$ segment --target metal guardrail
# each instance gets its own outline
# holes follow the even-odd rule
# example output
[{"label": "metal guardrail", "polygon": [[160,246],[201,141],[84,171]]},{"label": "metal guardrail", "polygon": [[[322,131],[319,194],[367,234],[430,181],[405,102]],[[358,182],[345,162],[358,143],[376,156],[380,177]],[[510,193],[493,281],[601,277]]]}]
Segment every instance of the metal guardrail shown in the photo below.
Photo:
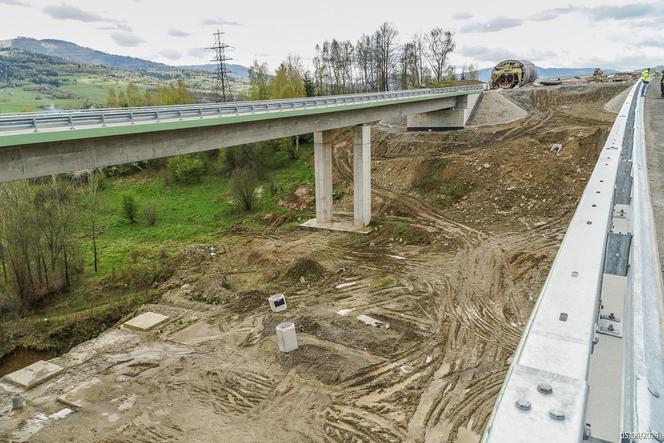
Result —
[{"label": "metal guardrail", "polygon": [[626,315],[624,328],[625,336],[624,380],[622,430],[632,435],[634,439],[664,441],[664,363],[662,341],[662,329],[664,308],[662,296],[662,279],[654,217],[650,195],[647,170],[647,159],[644,122],[643,99],[639,99],[634,122],[633,165],[632,169],[633,183],[632,211],[634,215],[631,227],[633,234],[625,303],[626,311],[632,315]]},{"label": "metal guardrail", "polygon": [[292,99],[245,102],[233,102],[208,104],[126,108],[115,108],[69,111],[57,111],[49,113],[28,113],[0,115],[0,134],[21,131],[38,131],[48,129],[75,129],[81,127],[100,125],[156,122],[189,118],[219,117],[250,114],[312,109],[318,108],[385,101],[406,98],[422,97],[466,93],[480,93],[483,89],[482,85],[455,87],[344,95]]},{"label": "metal guardrail", "polygon": [[[607,235],[611,229],[614,204],[614,192],[625,139],[632,136],[632,131],[627,131],[629,116],[635,113],[631,102],[636,99],[637,83],[623,105],[586,187],[519,344],[483,438],[484,442],[578,442],[588,435],[585,420],[589,388],[588,381],[591,355],[597,339],[599,304],[607,243]],[[652,374],[643,351],[651,350],[650,364],[662,357],[662,350],[647,336],[659,318],[659,311],[645,312],[658,300],[661,305],[661,285],[656,251],[651,248],[641,251],[642,257],[631,264],[632,296],[641,312],[635,314],[634,358],[639,359],[633,371],[635,380]],[[642,229],[634,232],[634,242],[654,242],[652,218],[648,219],[645,211],[641,216]],[[640,404],[644,396],[645,382],[636,385],[639,406],[633,412],[640,418],[647,414],[653,415],[653,410]],[[647,182],[635,183],[635,193],[647,192]],[[637,210],[646,211],[650,201],[637,200]],[[624,428],[642,431],[651,430],[636,426]],[[642,290],[650,291],[649,297],[643,297]],[[620,386],[607,386],[606,389],[620,389]],[[637,266],[643,267],[639,273],[633,269]],[[651,271],[647,280],[642,273]]]}]

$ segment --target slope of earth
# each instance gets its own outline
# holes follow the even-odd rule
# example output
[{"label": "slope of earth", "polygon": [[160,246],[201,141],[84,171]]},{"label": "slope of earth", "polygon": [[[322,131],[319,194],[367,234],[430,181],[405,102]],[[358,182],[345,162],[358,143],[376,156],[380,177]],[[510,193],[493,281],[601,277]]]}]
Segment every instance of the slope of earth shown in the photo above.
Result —
[{"label": "slope of earth", "polygon": [[[368,237],[268,229],[261,235],[233,235],[213,245],[193,245],[184,252],[187,259],[175,276],[159,288],[164,293],[159,303],[139,309],[170,315],[170,322],[147,334],[116,328],[54,360],[67,369],[59,376],[26,392],[27,406],[20,413],[0,409],[0,438],[39,442],[60,440],[88,442],[255,441],[399,442],[479,441],[523,329],[613,119],[602,107],[625,86],[593,85],[582,90],[536,89],[509,92],[530,114],[520,122],[447,133],[408,133],[397,127],[373,126],[373,231]],[[352,206],[350,133],[339,131],[334,142],[336,217],[346,217]],[[296,323],[300,348],[288,354],[278,352],[274,327],[285,320]],[[277,291],[287,295],[288,310],[271,313],[266,298]],[[355,318],[363,313],[389,324],[389,328],[371,328]],[[8,401],[12,386],[0,384],[0,399]],[[62,396],[80,407],[69,410],[55,399]]]}]

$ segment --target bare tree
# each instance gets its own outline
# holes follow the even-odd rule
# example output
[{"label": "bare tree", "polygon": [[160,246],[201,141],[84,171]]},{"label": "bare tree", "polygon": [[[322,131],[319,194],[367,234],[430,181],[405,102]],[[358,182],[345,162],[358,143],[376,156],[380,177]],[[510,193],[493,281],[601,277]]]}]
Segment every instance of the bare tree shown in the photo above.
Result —
[{"label": "bare tree", "polygon": [[389,91],[391,73],[395,65],[396,51],[397,50],[396,39],[398,32],[392,23],[384,22],[374,34],[376,56],[378,72],[378,86],[380,90]]},{"label": "bare tree", "polygon": [[376,70],[374,44],[372,36],[365,34],[363,34],[356,44],[355,49],[355,62],[359,75],[359,82],[361,85],[360,89],[366,92],[375,90],[375,74]]},{"label": "bare tree", "polygon": [[54,177],[35,183],[25,181],[0,185],[0,254],[2,262],[5,291],[15,300],[14,309],[18,310],[29,309],[41,297],[53,290],[65,290],[71,285],[72,261],[76,259],[76,247],[73,230],[73,194],[70,182]]},{"label": "bare tree", "polygon": [[433,77],[436,82],[442,81],[445,73],[445,68],[447,61],[448,55],[456,49],[456,44],[454,41],[454,37],[451,31],[447,31],[439,27],[437,27],[428,32],[425,37],[428,49],[426,57],[433,72]]},{"label": "bare tree", "polygon": [[412,41],[414,57],[415,68],[417,76],[417,84],[421,85],[425,83],[425,69],[424,65],[425,49],[425,44],[423,36],[420,34],[415,34]]}]

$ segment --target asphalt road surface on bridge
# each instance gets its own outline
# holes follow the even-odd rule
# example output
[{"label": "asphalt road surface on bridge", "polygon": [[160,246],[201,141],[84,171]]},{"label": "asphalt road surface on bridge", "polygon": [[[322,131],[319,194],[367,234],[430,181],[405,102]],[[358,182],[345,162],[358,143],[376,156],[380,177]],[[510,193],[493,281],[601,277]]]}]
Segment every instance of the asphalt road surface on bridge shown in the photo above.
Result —
[{"label": "asphalt road surface on bridge", "polygon": [[660,77],[657,77],[650,85],[645,102],[645,122],[648,163],[648,174],[657,233],[660,262],[664,263],[664,142],[664,98],[660,98]]}]

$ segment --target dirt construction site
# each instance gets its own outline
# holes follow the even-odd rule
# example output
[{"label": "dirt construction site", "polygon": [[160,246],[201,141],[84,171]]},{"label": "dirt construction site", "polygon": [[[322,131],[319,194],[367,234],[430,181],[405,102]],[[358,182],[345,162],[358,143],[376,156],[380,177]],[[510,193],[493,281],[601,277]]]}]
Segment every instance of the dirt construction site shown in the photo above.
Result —
[{"label": "dirt construction site", "polygon": [[[407,132],[402,121],[376,123],[372,128],[372,232],[366,235],[280,230],[278,219],[260,236],[238,234],[213,244],[190,245],[183,253],[186,259],[176,275],[159,288],[164,292],[158,304],[144,306],[124,321],[147,311],[167,316],[168,320],[145,332],[122,327],[122,323],[50,362],[64,369],[41,384],[26,390],[0,381],[0,405],[9,405],[12,392],[21,392],[27,404],[22,409],[0,406],[0,441],[63,442],[402,442],[479,442],[529,316],[628,85],[583,83],[553,87],[530,87],[486,93],[467,129],[447,132]],[[352,132],[338,131],[334,143],[335,218],[352,215]],[[295,323],[299,348],[286,354],[278,350],[275,327],[282,322]],[[282,204],[294,208],[313,208],[313,189],[299,188]],[[267,298],[274,293],[285,293],[287,310],[272,313]],[[357,319],[362,314],[378,321],[373,326]]]}]

